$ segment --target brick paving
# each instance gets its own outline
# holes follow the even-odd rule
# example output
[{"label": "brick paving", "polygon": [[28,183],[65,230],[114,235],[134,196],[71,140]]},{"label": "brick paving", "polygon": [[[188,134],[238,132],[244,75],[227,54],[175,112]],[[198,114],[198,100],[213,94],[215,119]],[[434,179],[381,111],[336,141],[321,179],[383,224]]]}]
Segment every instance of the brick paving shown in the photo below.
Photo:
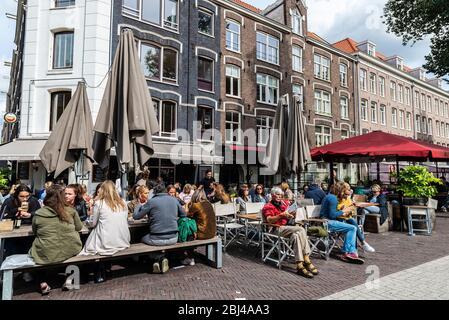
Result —
[{"label": "brick paving", "polygon": [[[364,265],[347,264],[332,258],[328,261],[316,257],[314,261],[320,271],[319,275],[310,281],[295,274],[293,269],[287,267],[279,270],[273,265],[262,263],[255,249],[238,246],[231,247],[223,257],[223,269],[219,270],[211,268],[198,259],[196,265],[174,269],[163,275],[147,273],[149,266],[126,260],[120,265],[114,265],[112,273],[107,281],[101,284],[83,283],[78,291],[62,292],[57,286],[47,297],[42,297],[36,290],[38,284],[25,284],[19,277],[15,282],[14,299],[39,300],[64,299],[74,300],[83,299],[139,299],[160,299],[164,300],[177,299],[205,300],[242,299],[255,300],[280,299],[285,300],[308,299],[320,299],[360,285],[364,285],[368,277],[367,266],[378,266],[380,278],[390,275],[394,278],[394,274],[444,257],[449,256],[449,218],[437,217],[436,229],[431,236],[418,235],[410,238],[406,233],[392,232],[381,234],[368,234],[367,239],[372,246],[376,248],[376,253],[365,254],[366,260]],[[409,271],[405,279],[414,280],[418,274]],[[64,277],[56,277],[53,281],[62,284]],[[391,290],[391,295],[395,296],[395,292]],[[378,298],[386,297],[390,295],[383,295]]]}]

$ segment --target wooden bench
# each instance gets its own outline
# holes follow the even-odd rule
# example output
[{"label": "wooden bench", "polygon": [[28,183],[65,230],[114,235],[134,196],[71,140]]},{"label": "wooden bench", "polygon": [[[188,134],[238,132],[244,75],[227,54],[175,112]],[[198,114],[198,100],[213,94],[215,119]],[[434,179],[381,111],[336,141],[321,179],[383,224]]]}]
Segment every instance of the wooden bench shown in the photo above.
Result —
[{"label": "wooden bench", "polygon": [[168,246],[150,246],[142,243],[132,244],[129,248],[119,252],[111,256],[102,256],[98,255],[86,256],[76,256],[62,262],[54,264],[28,266],[12,269],[2,270],[3,276],[3,281],[2,300],[11,300],[13,295],[13,273],[20,271],[27,271],[64,266],[115,260],[131,257],[144,255],[155,252],[165,252],[183,249],[194,248],[202,246],[206,246],[206,258],[211,265],[218,269],[222,268],[222,245],[220,236],[207,240],[196,240],[182,243],[178,243]]}]

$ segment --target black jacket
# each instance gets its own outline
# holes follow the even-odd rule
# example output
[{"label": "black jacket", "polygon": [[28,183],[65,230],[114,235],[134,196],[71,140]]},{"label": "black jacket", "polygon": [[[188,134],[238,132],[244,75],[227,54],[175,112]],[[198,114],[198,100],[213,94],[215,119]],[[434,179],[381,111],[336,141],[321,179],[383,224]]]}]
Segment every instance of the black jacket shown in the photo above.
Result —
[{"label": "black jacket", "polygon": [[201,184],[204,188],[204,190],[207,196],[208,195],[213,191],[213,188],[210,188],[211,183],[215,182],[215,179],[213,177],[211,178],[210,179],[205,177],[202,181],[201,179],[200,186]]},{"label": "black jacket", "polygon": [[77,212],[79,216],[81,221],[85,221],[87,219],[88,215],[88,210],[87,203],[83,200],[81,200],[74,207]]},{"label": "black jacket", "polygon": [[[16,215],[18,211],[18,207],[16,205],[14,197],[11,196],[5,200],[0,209],[0,217],[3,219],[9,219],[16,220]],[[29,210],[28,211],[31,215],[31,217],[27,219],[22,219],[23,223],[26,224],[31,224],[34,214],[37,210],[41,208],[41,207],[38,200],[32,196],[28,199]]]}]

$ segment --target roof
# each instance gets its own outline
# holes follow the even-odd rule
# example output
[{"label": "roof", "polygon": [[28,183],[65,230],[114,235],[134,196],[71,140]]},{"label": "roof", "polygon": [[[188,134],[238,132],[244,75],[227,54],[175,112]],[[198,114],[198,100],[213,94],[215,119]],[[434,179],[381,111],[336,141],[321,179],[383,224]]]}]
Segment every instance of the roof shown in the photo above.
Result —
[{"label": "roof", "polygon": [[329,44],[329,42],[328,42],[316,34],[316,33],[308,31],[307,34],[307,36],[313,39],[326,44]]},{"label": "roof", "polygon": [[261,14],[262,10],[243,1],[239,0],[231,0],[231,2],[233,2],[247,9],[256,13]]},{"label": "roof", "polygon": [[[344,52],[351,54],[355,53],[360,51],[357,46],[358,44],[356,41],[350,38],[346,38],[331,45],[334,47]],[[379,60],[386,62],[388,58],[387,57],[387,56],[380,52],[376,51],[376,58]],[[409,67],[404,65],[403,69],[404,69],[405,72],[409,72],[413,70],[413,69]]]}]

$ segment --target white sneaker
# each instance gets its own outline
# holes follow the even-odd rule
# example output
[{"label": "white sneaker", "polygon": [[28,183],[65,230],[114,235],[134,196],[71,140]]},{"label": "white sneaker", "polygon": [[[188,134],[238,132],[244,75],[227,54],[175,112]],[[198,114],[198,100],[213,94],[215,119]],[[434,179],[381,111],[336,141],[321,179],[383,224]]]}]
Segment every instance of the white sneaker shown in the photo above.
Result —
[{"label": "white sneaker", "polygon": [[194,266],[195,264],[195,262],[193,258],[192,258],[189,264],[190,266]]},{"label": "white sneaker", "polygon": [[366,242],[364,242],[366,243],[362,246],[364,251],[366,252],[370,252],[371,253],[375,252],[375,249]]}]

